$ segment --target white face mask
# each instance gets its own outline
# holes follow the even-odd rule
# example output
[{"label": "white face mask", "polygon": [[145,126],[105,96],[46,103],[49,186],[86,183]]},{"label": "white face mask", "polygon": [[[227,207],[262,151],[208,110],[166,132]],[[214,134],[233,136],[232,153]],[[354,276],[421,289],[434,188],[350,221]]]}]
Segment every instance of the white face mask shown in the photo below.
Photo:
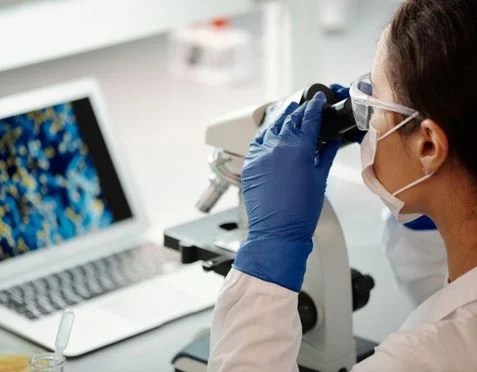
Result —
[{"label": "white face mask", "polygon": [[372,192],[379,196],[388,207],[396,218],[401,222],[409,222],[422,216],[422,214],[405,214],[400,212],[406,203],[395,196],[423,182],[431,177],[435,172],[425,176],[398,190],[392,194],[384,188],[375,175],[373,166],[375,159],[377,143],[396,131],[403,126],[416,117],[417,113],[411,116],[384,134],[380,136],[376,129],[371,125],[361,144],[362,177],[365,184]]}]

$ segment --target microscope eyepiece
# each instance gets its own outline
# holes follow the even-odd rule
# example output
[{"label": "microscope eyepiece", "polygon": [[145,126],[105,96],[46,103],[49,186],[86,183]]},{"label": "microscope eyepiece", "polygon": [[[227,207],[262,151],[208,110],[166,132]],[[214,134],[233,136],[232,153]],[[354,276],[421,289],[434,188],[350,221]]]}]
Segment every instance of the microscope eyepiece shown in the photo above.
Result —
[{"label": "microscope eyepiece", "polygon": [[303,90],[302,98],[299,103],[301,104],[312,99],[317,92],[323,92],[328,100],[323,112],[322,126],[320,131],[320,135],[317,146],[318,147],[327,142],[332,141],[339,140],[346,143],[352,142],[356,142],[361,135],[361,131],[357,128],[353,112],[351,98],[339,101],[333,91],[322,84],[314,84],[307,87]]},{"label": "microscope eyepiece", "polygon": [[296,102],[300,105],[312,99],[317,92],[323,92],[327,98],[327,102],[324,108],[323,115],[322,125],[317,145],[317,150],[327,142],[339,140],[344,145],[358,141],[362,136],[362,132],[357,128],[350,98],[339,101],[333,91],[322,84],[312,84],[293,94],[282,100],[270,105],[267,109],[261,124],[262,127],[268,127],[288,106],[292,102]]}]

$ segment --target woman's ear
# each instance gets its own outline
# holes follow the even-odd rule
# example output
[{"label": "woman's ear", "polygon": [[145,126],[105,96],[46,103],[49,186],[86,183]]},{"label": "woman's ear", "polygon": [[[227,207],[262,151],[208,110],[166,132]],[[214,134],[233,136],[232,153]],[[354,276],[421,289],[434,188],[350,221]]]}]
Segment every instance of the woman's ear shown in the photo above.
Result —
[{"label": "woman's ear", "polygon": [[439,125],[434,121],[430,119],[426,119],[420,123],[419,136],[417,140],[418,152],[423,170],[425,174],[430,174],[438,170],[447,160],[449,151],[447,135]]}]

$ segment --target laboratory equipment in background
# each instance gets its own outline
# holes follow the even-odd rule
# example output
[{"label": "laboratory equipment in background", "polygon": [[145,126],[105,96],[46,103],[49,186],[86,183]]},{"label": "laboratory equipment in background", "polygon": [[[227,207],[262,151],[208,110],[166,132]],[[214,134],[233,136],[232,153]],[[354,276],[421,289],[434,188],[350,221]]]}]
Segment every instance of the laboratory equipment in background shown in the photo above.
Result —
[{"label": "laboratory equipment in background", "polygon": [[320,0],[320,5],[319,17],[320,23],[322,27],[325,32],[340,32],[345,31],[350,17],[349,16],[352,12],[352,7],[356,5],[356,1],[348,0]]},{"label": "laboratory equipment in background", "polygon": [[77,356],[156,327],[179,317],[211,307],[215,301],[223,279],[218,275],[205,277],[199,264],[183,267],[176,252],[154,243],[139,195],[115,137],[99,86],[94,80],[86,79],[53,86],[0,99],[0,142],[4,143],[0,156],[0,303],[0,326],[50,349],[54,349],[55,334],[62,311],[67,308],[74,310],[76,315],[75,328],[65,352],[65,356]]},{"label": "laboratory equipment in background", "polygon": [[[210,210],[229,186],[233,185],[239,188],[239,207],[168,229],[164,233],[165,245],[181,250],[183,263],[202,259],[204,270],[226,275],[230,269],[235,254],[247,234],[247,217],[240,190],[240,175],[249,144],[258,130],[262,130],[273,123],[275,118],[281,114],[291,101],[301,103],[312,98],[317,90],[327,93],[329,105],[324,111],[323,131],[317,145],[332,139],[341,138],[345,143],[354,141],[360,134],[355,125],[348,99],[338,103],[332,91],[320,84],[314,84],[283,100],[239,111],[223,117],[214,122],[206,131],[206,143],[215,148],[209,161],[212,171],[210,185],[197,204],[199,209],[206,212]],[[304,283],[299,298],[298,310],[304,334],[298,360],[301,371],[333,372],[350,370],[351,366],[374,353],[375,343],[352,336],[352,312],[367,305],[374,282],[371,277],[349,267],[347,251],[343,233],[337,217],[330,202],[326,201],[314,237],[314,249],[308,260]],[[209,353],[209,334],[204,332],[176,355],[172,362],[176,371],[189,372],[205,371]]]},{"label": "laboratory equipment in background", "polygon": [[177,76],[202,83],[213,85],[224,85],[243,80],[250,76],[252,69],[252,61],[253,51],[252,38],[248,31],[233,27],[229,18],[218,18],[206,23],[200,23],[176,30],[170,33],[168,42],[169,54],[169,70]]}]

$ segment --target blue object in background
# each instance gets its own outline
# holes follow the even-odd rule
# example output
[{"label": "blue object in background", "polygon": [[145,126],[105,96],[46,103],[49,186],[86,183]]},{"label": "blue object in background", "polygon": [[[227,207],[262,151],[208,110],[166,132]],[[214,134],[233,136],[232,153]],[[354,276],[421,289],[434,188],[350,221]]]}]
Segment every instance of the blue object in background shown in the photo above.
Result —
[{"label": "blue object in background", "polygon": [[407,227],[413,230],[422,231],[429,230],[433,230],[437,229],[436,225],[435,224],[430,218],[426,216],[423,216],[415,220],[404,224]]}]

